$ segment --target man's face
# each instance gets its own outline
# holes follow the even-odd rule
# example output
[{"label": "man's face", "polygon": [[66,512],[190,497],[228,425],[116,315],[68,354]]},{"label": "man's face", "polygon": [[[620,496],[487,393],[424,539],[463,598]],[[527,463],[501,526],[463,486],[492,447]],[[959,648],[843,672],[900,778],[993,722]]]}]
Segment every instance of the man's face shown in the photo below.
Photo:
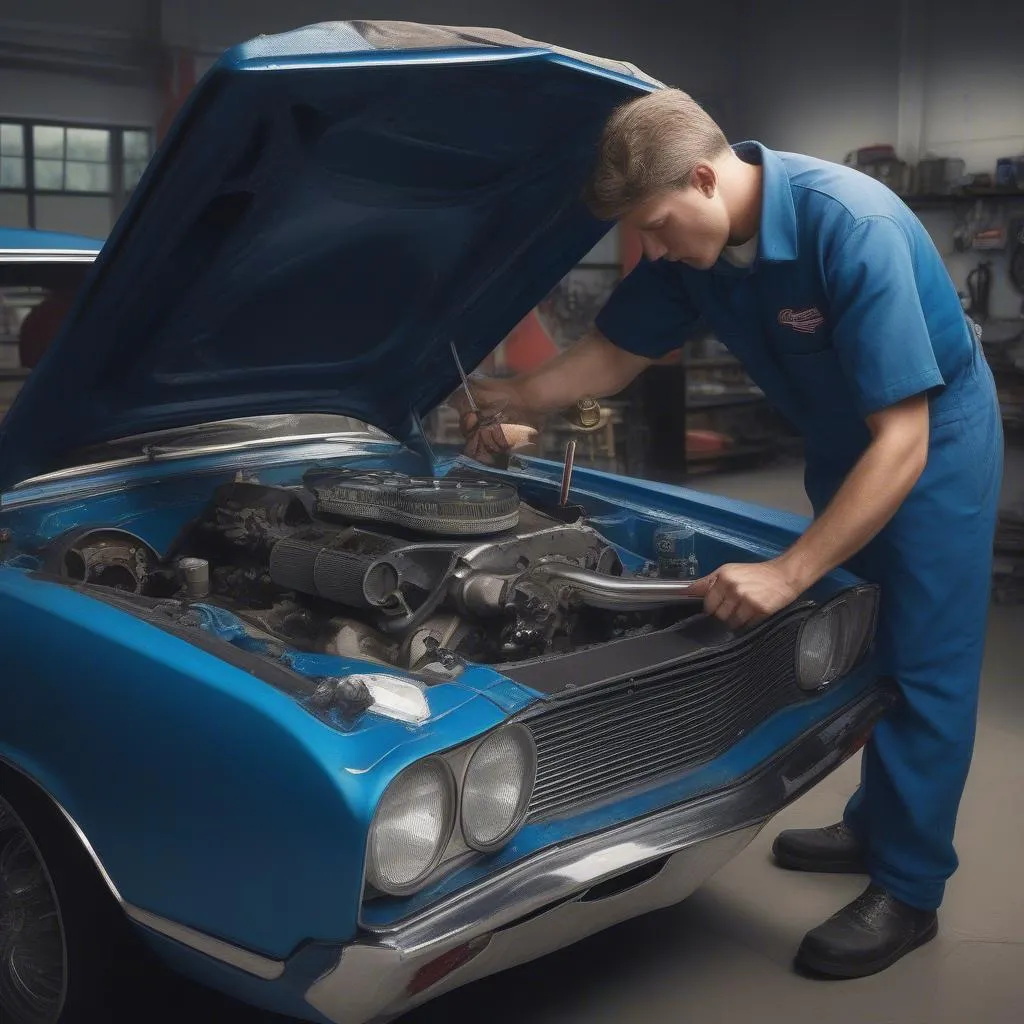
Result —
[{"label": "man's face", "polygon": [[715,181],[695,180],[695,184],[658,195],[637,206],[622,218],[623,223],[638,231],[646,258],[651,260],[664,259],[684,263],[697,269],[705,270],[714,266],[729,240],[730,229],[729,218]]}]

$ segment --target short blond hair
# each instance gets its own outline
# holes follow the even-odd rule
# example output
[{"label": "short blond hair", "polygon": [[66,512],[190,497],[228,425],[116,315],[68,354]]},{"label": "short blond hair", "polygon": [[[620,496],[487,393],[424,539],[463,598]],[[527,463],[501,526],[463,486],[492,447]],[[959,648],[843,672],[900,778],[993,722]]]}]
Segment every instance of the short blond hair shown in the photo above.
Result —
[{"label": "short blond hair", "polygon": [[595,216],[603,220],[614,220],[658,193],[688,186],[693,171],[699,162],[714,160],[730,147],[720,127],[692,97],[680,90],[663,88],[626,103],[616,109],[609,118],[601,135],[596,163],[584,193],[585,202]]}]

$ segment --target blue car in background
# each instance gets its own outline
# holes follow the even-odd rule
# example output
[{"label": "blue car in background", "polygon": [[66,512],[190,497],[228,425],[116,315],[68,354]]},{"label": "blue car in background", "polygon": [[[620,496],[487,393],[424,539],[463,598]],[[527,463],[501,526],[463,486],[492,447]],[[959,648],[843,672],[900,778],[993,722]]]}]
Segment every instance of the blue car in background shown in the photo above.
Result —
[{"label": "blue car in background", "polygon": [[[561,465],[526,457],[488,468],[430,446],[421,423],[460,383],[452,350],[475,367],[605,232],[578,200],[598,131],[613,106],[656,83],[632,67],[491,31],[352,21],[259,38],[227,53],[198,86],[89,273],[61,332],[25,382],[0,428],[0,1018],[13,1024],[102,1021],[145,956],[255,1006],[332,1024],[388,1020],[442,992],[550,952],[631,917],[678,902],[745,847],[771,817],[855,752],[892,699],[872,661],[877,591],[839,570],[770,621],[735,635],[687,596],[686,576],[777,554],[807,525],[802,519],[670,487],[579,468],[564,499]],[[690,538],[684,559],[663,557],[673,534]]]},{"label": "blue car in background", "polygon": [[0,226],[0,420],[30,371],[35,367],[61,327],[88,272],[102,245],[98,239],[49,231],[10,228]]}]

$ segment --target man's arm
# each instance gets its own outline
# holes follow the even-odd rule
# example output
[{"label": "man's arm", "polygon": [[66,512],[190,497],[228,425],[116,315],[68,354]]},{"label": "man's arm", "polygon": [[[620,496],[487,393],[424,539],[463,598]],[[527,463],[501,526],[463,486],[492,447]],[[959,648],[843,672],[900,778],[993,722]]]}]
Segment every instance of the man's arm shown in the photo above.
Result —
[{"label": "man's arm", "polygon": [[570,406],[583,396],[603,397],[618,393],[653,361],[626,351],[614,345],[595,328],[567,350],[534,370],[514,378],[498,379],[472,379],[469,384],[483,416],[501,414],[495,422],[480,426],[461,389],[450,400],[459,411],[463,431],[470,440],[467,455],[483,460],[496,453],[514,447],[517,441],[530,441],[533,432],[514,425],[532,423],[545,414]]},{"label": "man's arm", "polygon": [[537,414],[549,413],[571,405],[584,395],[599,398],[619,393],[653,361],[649,358],[629,352],[614,345],[595,327],[570,348],[536,369],[513,379],[515,392],[523,408]]},{"label": "man's arm", "polygon": [[824,512],[779,561],[783,569],[800,592],[846,561],[869,543],[895,514],[923,472],[928,459],[929,415],[927,396],[918,395],[869,416],[867,422],[873,439]]},{"label": "man's arm", "polygon": [[764,563],[728,565],[695,584],[698,596],[705,596],[705,610],[737,629],[753,624],[789,605],[812,585],[866,546],[894,515],[923,472],[928,458],[929,420],[927,396],[917,395],[867,417],[872,436],[871,442],[823,513],[783,555]]}]

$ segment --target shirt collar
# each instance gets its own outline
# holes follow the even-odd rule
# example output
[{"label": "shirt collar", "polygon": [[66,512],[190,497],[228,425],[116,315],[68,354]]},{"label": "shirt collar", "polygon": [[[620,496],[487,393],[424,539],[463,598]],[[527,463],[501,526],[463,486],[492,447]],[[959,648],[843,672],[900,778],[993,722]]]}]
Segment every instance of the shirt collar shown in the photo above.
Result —
[{"label": "shirt collar", "polygon": [[788,171],[778,154],[755,141],[737,143],[733,148],[737,156],[749,163],[761,164],[763,168],[762,195],[758,261],[783,262],[796,260],[798,256],[797,218]]}]

